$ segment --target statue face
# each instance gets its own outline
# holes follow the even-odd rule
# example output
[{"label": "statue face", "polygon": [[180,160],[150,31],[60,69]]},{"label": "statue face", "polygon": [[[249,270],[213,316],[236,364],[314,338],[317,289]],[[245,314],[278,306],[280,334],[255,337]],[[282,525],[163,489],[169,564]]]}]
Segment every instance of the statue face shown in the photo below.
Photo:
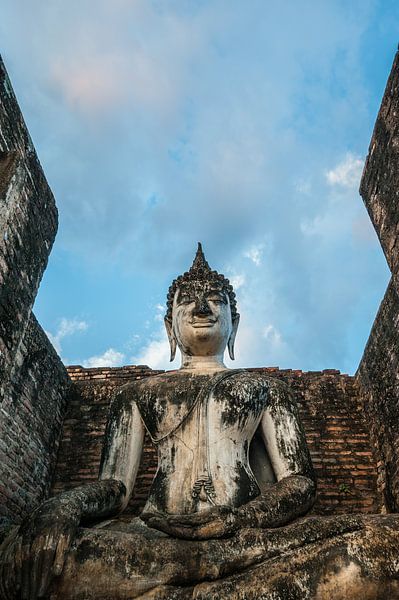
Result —
[{"label": "statue face", "polygon": [[230,305],[228,295],[219,287],[213,283],[192,281],[189,285],[184,285],[178,289],[174,297],[172,317],[172,329],[178,345],[183,353],[193,356],[206,356],[223,354],[233,329]]}]

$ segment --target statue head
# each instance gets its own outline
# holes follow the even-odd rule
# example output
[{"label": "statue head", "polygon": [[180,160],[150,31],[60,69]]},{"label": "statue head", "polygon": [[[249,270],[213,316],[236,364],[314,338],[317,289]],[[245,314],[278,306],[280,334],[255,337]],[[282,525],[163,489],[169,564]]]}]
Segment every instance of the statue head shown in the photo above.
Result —
[{"label": "statue head", "polygon": [[171,351],[171,362],[174,358],[177,344],[184,355],[200,356],[223,355],[227,344],[230,358],[234,360],[234,343],[239,321],[239,315],[237,311],[235,294],[229,280],[209,267],[202,250],[202,246],[198,242],[198,249],[192,265],[189,271],[178,277],[172,283],[167,294],[167,312],[165,318],[165,324],[168,335]]}]

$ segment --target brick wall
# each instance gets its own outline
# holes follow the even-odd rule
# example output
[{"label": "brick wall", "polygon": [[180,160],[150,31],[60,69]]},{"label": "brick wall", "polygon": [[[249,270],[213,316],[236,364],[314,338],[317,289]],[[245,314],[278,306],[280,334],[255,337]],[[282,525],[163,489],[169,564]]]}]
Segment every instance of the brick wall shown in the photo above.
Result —
[{"label": "brick wall", "polygon": [[360,186],[360,192],[378,236],[387,261],[396,282],[396,287],[399,292],[399,149],[399,51],[395,57],[394,61],[376,121]]},{"label": "brick wall", "polygon": [[397,52],[376,122],[360,187],[360,192],[380,240],[386,258],[392,273],[392,278],[376,318],[357,373],[357,380],[363,389],[365,415],[369,422],[374,451],[379,470],[378,485],[384,496],[385,508],[389,511],[398,511],[399,507],[399,361],[399,166],[399,54]]},{"label": "brick wall", "polygon": [[57,230],[57,211],[52,193],[46,181],[3,64],[0,58],[0,538],[10,522],[19,521],[48,494],[54,466],[65,407],[66,391],[69,380],[65,369],[31,311]]},{"label": "brick wall", "polygon": [[12,374],[15,356],[27,325],[39,284],[44,271],[57,229],[57,211],[52,193],[47,183],[31,141],[4,66],[0,57],[0,253],[0,398],[7,388],[7,383]]},{"label": "brick wall", "polygon": [[[373,460],[367,430],[363,418],[359,395],[359,389],[353,377],[342,375],[337,371],[308,372],[272,369],[261,369],[271,376],[283,379],[291,386],[299,405],[318,481],[318,497],[314,511],[319,514],[336,514],[348,512],[379,512],[381,501],[376,489],[376,466]],[[68,372],[73,382],[52,492],[57,493],[88,481],[95,480],[97,476],[108,407],[116,387],[132,379],[149,376],[156,373],[147,367],[134,366],[114,369],[85,369],[81,367],[69,367]],[[134,493],[128,512],[136,514],[144,504],[156,469],[157,462],[155,449],[147,437]]]},{"label": "brick wall", "polygon": [[9,389],[2,402],[0,424],[0,532],[10,522],[19,522],[34,507],[48,495],[55,465],[61,427],[65,410],[67,384],[69,380],[65,369],[36,319],[31,316],[15,360],[17,365]]},{"label": "brick wall", "polygon": [[378,486],[384,498],[385,507],[389,511],[398,512],[399,508],[399,351],[399,297],[395,285],[391,282],[383,300],[376,318],[357,373],[357,377],[364,390],[364,407],[370,427],[371,437],[374,443],[375,454],[378,466]]},{"label": "brick wall", "polygon": [[376,480],[377,476],[376,464],[373,458],[367,426],[364,420],[359,387],[354,378],[335,370],[327,370],[320,372],[284,371],[264,369],[269,374],[283,379],[291,388],[298,404],[318,482],[318,496],[314,509],[315,514],[338,514],[350,512],[379,512],[381,507],[381,498],[377,490]]}]

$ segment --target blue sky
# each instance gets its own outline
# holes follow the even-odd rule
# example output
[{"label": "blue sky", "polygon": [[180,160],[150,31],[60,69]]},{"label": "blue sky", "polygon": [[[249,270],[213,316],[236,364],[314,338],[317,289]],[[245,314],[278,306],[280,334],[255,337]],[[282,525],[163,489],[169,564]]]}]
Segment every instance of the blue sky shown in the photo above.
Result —
[{"label": "blue sky", "polygon": [[371,134],[399,38],[399,3],[392,1],[291,1],[283,2],[222,0],[202,1],[101,0],[39,1],[3,0],[0,27],[0,49],[41,161],[56,198],[60,216],[59,232],[35,305],[36,314],[66,363],[90,366],[144,363],[157,368],[168,368],[168,350],[162,322],[167,289],[172,279],[190,266],[199,239],[212,266],[230,277],[236,289],[241,320],[236,349],[236,366],[276,366],[309,370],[335,368],[354,373],[390,274],[357,189]]}]

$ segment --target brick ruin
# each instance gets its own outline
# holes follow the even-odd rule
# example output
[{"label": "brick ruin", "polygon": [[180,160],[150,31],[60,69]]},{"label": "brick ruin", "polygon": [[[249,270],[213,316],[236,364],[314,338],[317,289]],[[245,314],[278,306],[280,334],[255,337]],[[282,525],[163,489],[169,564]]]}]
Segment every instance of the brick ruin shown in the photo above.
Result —
[{"label": "brick ruin", "polygon": [[47,183],[24,122],[3,64],[0,59],[0,282],[0,404],[0,534],[9,522],[20,521],[31,509],[49,494],[67,401],[68,377],[65,369],[55,351],[32,313],[33,304],[57,230],[57,211],[52,193]]},{"label": "brick ruin", "polygon": [[392,273],[392,277],[374,323],[361,361],[355,378],[362,389],[363,404],[366,418],[371,429],[371,441],[377,462],[379,486],[383,494],[385,509],[389,512],[398,512],[399,504],[399,346],[399,167],[399,51],[395,57],[373,133],[360,187],[360,192],[378,236],[388,264]]},{"label": "brick ruin", "polygon": [[[108,407],[116,388],[127,381],[157,373],[146,366],[88,369],[73,365],[66,370],[31,311],[57,229],[57,213],[54,201],[32,144],[3,64],[0,60],[0,267],[0,382],[0,533],[12,522],[18,522],[48,495],[96,479]],[[298,402],[318,480],[318,499],[313,511],[318,514],[397,512],[399,503],[399,248],[397,242],[399,230],[398,192],[399,176],[399,59],[397,54],[377,119],[363,176],[360,191],[380,240],[392,273],[392,278],[378,313],[356,375],[349,376],[332,369],[321,372],[308,372],[263,368],[271,376],[283,379],[290,385]],[[136,514],[145,501],[156,467],[155,449],[147,438],[133,498],[127,512]]]}]

